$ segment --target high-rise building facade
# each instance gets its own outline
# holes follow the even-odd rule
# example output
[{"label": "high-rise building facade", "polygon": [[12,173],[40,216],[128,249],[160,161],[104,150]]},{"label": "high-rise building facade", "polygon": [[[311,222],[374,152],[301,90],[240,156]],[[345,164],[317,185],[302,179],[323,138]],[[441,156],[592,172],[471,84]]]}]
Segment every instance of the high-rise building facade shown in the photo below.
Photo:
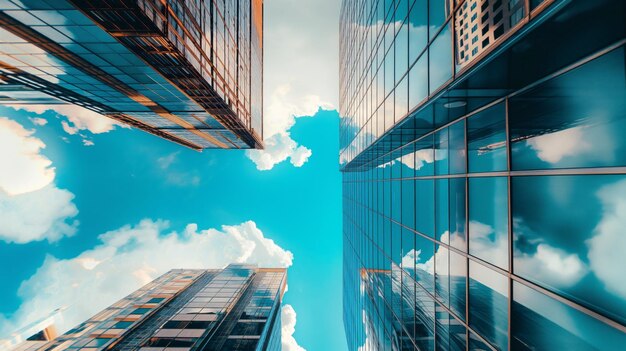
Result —
[{"label": "high-rise building facade", "polygon": [[233,264],[221,270],[176,269],[165,274],[134,292],[62,335],[34,349],[30,347],[27,351],[97,351],[101,350],[122,351],[219,351],[242,351],[281,350],[281,303],[286,284],[286,269],[258,268],[254,266]]},{"label": "high-rise building facade", "polygon": [[63,103],[75,104],[174,142],[198,150],[209,148],[262,148],[263,0],[211,0],[203,1],[181,0],[54,0],[28,1],[9,0],[0,2],[0,104],[28,104],[47,105]]},{"label": "high-rise building facade", "polygon": [[614,350],[626,346],[626,288],[624,276],[626,240],[622,230],[626,220],[626,4],[623,0],[343,0],[340,27],[340,158],[343,175],[344,323],[350,350]]}]

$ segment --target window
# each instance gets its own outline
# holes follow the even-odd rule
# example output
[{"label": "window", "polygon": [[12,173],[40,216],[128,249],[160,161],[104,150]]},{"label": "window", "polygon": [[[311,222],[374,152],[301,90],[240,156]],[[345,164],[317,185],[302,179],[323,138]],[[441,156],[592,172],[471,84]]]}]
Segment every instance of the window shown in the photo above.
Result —
[{"label": "window", "polygon": [[507,350],[508,340],[508,278],[480,264],[470,260],[469,269],[470,284],[469,289],[469,324],[473,328],[499,350]]},{"label": "window", "polygon": [[506,171],[507,165],[505,107],[504,103],[501,103],[470,116],[467,120],[468,146],[468,150],[469,172],[487,172]]},{"label": "window", "polygon": [[474,256],[505,269],[509,268],[508,246],[509,242],[508,237],[508,179],[504,177],[481,177],[469,179],[469,223],[468,227],[469,245],[469,253]]}]

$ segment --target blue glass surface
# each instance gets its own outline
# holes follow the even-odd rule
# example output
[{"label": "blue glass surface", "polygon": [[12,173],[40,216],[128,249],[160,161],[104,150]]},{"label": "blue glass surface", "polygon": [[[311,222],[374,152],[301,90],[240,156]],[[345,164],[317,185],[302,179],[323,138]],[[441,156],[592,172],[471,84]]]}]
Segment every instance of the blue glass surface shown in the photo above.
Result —
[{"label": "blue glass surface", "polygon": [[484,172],[507,171],[507,159],[506,138],[505,103],[500,103],[469,117],[467,121],[468,154],[469,168],[469,172]]},{"label": "blue glass surface", "polygon": [[509,265],[508,249],[509,245],[508,234],[508,181],[506,177],[482,177],[469,179],[469,224],[468,228],[469,244],[469,253],[474,256],[507,270]]},{"label": "blue glass surface", "polygon": [[544,176],[514,177],[512,181],[512,207],[514,243],[514,272],[519,275],[626,324],[626,292],[622,267],[626,267],[623,224],[626,193],[626,175],[581,175],[577,176]]},{"label": "blue glass surface", "polygon": [[513,293],[512,314],[511,318],[512,348],[516,350],[553,350],[560,349],[577,351],[588,350],[619,350],[626,344],[626,334],[594,318],[522,284],[513,282]]},{"label": "blue glass surface", "polygon": [[564,168],[626,166],[626,139],[623,134],[626,129],[626,80],[614,78],[626,76],[625,53],[623,46],[584,65],[546,82],[531,90],[509,100],[509,122],[511,138],[512,168],[516,170]]},{"label": "blue glass surface", "polygon": [[499,350],[507,350],[508,346],[508,278],[480,264],[470,260],[469,267],[469,325]]}]

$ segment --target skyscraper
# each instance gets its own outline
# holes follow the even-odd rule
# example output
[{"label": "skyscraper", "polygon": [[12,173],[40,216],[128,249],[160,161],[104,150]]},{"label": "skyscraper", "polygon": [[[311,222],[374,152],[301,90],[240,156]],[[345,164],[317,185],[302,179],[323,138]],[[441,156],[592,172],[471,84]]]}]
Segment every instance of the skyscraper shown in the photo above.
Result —
[{"label": "skyscraper", "polygon": [[89,0],[20,1],[9,0],[0,2],[0,104],[24,104],[46,105],[68,103],[78,105],[166,139],[197,150],[208,148],[262,148],[263,0],[197,1],[183,0],[111,1]]},{"label": "skyscraper", "polygon": [[344,324],[350,350],[615,350],[626,345],[626,291],[622,272],[626,264],[624,228],[626,193],[626,3],[620,0],[579,1],[553,0],[343,0],[340,27],[340,105],[341,169],[343,173]]},{"label": "skyscraper", "polygon": [[286,283],[286,270],[261,268],[254,266],[233,264],[221,270],[174,269],[134,292],[62,335],[36,348],[32,348],[33,343],[29,343],[28,351],[92,351],[103,350],[130,351],[134,350],[149,351],[223,350],[242,351],[281,350],[281,303]]}]

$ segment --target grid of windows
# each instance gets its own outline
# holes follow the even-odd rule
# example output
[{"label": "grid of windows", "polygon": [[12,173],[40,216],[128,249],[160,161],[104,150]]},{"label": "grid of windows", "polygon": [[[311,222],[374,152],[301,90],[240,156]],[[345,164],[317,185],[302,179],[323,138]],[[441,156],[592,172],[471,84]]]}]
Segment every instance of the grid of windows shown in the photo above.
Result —
[{"label": "grid of windows", "polygon": [[222,270],[172,270],[107,308],[90,319],[50,342],[42,342],[19,345],[21,351],[96,351],[105,349],[115,351],[180,351],[200,349],[209,350],[256,350],[271,351],[280,350],[280,308],[286,285],[286,269],[261,268],[251,265],[232,264]]},{"label": "grid of windows", "polygon": [[193,148],[237,148],[260,147],[262,136],[262,102],[259,98],[262,90],[262,1],[218,1],[202,2],[177,0],[128,2],[118,1],[101,2],[77,1],[33,2],[4,1],[0,7],[0,34],[2,38],[0,53],[0,74],[7,83],[2,91],[3,103],[24,103],[61,102],[31,91],[48,94],[67,102],[79,105]]},{"label": "grid of windows", "polygon": [[[626,184],[626,143],[623,137],[626,126],[626,51],[623,24],[612,28],[619,39],[585,56],[574,57],[563,69],[544,76],[533,84],[494,93],[486,99],[446,100],[446,118],[437,121],[436,106],[425,110],[432,120],[422,125],[417,117],[396,138],[376,140],[380,135],[367,139],[378,148],[363,161],[356,159],[366,153],[367,143],[358,148],[344,148],[343,186],[344,216],[344,322],[350,350],[521,350],[583,349],[612,350],[626,343],[626,295],[622,289],[621,267],[625,265],[621,231]],[[361,55],[377,56],[375,47],[350,34],[345,25],[367,17],[381,6],[404,7],[405,1],[344,1],[342,23],[342,102],[346,112],[359,104],[360,74],[367,75],[368,66],[359,64]],[[457,1],[454,8],[477,14],[475,20],[480,22],[483,12],[505,5],[506,1]],[[342,118],[342,135],[355,136],[361,128],[346,122],[365,115],[359,110]],[[392,135],[407,113],[406,109],[384,128]],[[423,41],[432,47],[438,34],[426,34]],[[624,6],[609,1],[602,6],[618,10]],[[510,0],[508,9],[515,9],[518,3]],[[534,1],[531,10],[543,6]],[[392,45],[398,53],[398,37]]]},{"label": "grid of windows", "polygon": [[50,342],[38,350],[52,350],[56,351],[69,350],[73,351],[82,350],[95,350],[102,349],[115,342],[129,329],[140,324],[150,316],[152,311],[157,309],[171,299],[180,291],[189,286],[203,271],[181,270],[173,270],[163,275],[110,306],[93,317]]}]

